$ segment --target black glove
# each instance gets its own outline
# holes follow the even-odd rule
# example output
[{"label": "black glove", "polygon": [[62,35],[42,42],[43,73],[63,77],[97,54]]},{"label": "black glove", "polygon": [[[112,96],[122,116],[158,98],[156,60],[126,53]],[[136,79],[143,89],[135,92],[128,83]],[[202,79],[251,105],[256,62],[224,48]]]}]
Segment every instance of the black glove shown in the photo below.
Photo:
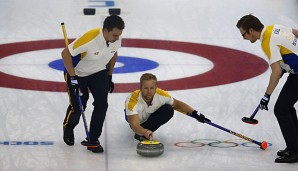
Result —
[{"label": "black glove", "polygon": [[70,79],[71,87],[74,91],[77,96],[79,93],[79,87],[78,80],[78,76],[70,76]]},{"label": "black glove", "polygon": [[198,113],[195,109],[192,113],[188,113],[187,115],[196,119],[200,122],[205,123],[207,120],[207,122],[211,122],[211,120],[207,118],[202,114],[201,115],[201,112],[199,116]]},{"label": "black glove", "polygon": [[112,75],[110,75],[108,76],[109,80],[109,92],[112,93],[114,89],[114,82],[112,80]]},{"label": "black glove", "polygon": [[260,104],[260,109],[263,110],[264,109],[268,111],[268,104],[270,99],[270,95],[266,93],[265,93],[264,97],[261,99]]}]

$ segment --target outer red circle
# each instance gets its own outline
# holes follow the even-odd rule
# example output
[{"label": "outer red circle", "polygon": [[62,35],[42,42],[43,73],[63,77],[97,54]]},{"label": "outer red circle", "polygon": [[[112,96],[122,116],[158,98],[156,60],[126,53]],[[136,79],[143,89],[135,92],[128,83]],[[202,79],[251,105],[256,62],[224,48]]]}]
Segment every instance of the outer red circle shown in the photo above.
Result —
[{"label": "outer red circle", "polygon": [[[205,73],[189,77],[158,82],[158,87],[159,87],[168,91],[173,90],[178,90],[199,88],[222,85],[245,80],[260,75],[268,69],[268,65],[266,61],[259,57],[245,52],[228,48],[203,44],[184,42],[160,40],[128,39],[123,39],[122,46],[125,47],[146,48],[167,50],[188,53],[206,58],[213,62],[214,68]],[[0,72],[0,87],[4,87],[11,88],[31,90],[61,92],[66,91],[66,87],[65,83],[61,82],[47,81],[31,79],[15,76]],[[63,38],[56,40],[46,40],[23,42],[4,44],[0,45],[0,59],[14,54],[39,50],[61,48],[65,47]],[[139,83],[117,83],[114,92],[130,92],[139,88]]]}]

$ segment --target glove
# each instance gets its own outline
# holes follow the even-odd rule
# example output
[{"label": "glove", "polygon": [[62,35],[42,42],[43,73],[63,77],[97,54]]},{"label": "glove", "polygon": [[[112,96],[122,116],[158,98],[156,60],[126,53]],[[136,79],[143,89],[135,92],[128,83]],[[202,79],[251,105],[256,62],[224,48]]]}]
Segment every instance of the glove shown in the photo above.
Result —
[{"label": "glove", "polygon": [[77,80],[78,78],[77,74],[76,76],[70,76],[71,87],[74,91],[77,96],[79,93],[79,85]]},{"label": "glove", "polygon": [[207,122],[211,122],[211,120],[207,118],[202,114],[201,115],[201,112],[199,116],[198,113],[195,109],[192,113],[188,113],[187,115],[194,118],[198,120],[199,122],[204,123],[207,121]]},{"label": "glove", "polygon": [[114,89],[114,82],[112,80],[112,75],[110,75],[108,76],[109,80],[109,92],[112,93]]},{"label": "glove", "polygon": [[266,93],[265,93],[263,98],[261,99],[260,104],[260,109],[263,110],[264,109],[268,111],[268,104],[270,99],[270,95]]}]

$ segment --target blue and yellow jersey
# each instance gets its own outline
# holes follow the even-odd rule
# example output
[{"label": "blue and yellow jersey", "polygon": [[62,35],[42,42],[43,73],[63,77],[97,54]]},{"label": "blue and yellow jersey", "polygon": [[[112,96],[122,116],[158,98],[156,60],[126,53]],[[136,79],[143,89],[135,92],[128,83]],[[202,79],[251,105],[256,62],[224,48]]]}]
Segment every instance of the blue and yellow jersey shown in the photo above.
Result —
[{"label": "blue and yellow jersey", "polygon": [[73,57],[73,63],[75,70],[76,75],[81,76],[81,77],[90,75],[100,71],[106,69],[106,66],[111,59],[117,51],[121,46],[121,39],[112,43],[110,42],[108,47],[106,42],[100,29],[101,28],[96,28],[87,32],[75,40],[70,44],[69,44],[68,48],[70,52]]},{"label": "blue and yellow jersey", "polygon": [[261,40],[262,48],[269,60],[269,64],[276,63],[274,62],[280,61],[281,66],[286,72],[298,74],[298,38],[292,33],[292,29],[279,25],[271,25],[266,27],[262,30],[260,40]]},{"label": "blue and yellow jersey", "polygon": [[153,99],[151,105],[149,105],[143,100],[140,89],[133,92],[126,98],[125,104],[126,116],[138,114],[139,115],[140,123],[142,123],[146,121],[152,113],[153,113],[165,104],[173,105],[174,99],[165,91],[157,87],[155,95],[154,94]]}]

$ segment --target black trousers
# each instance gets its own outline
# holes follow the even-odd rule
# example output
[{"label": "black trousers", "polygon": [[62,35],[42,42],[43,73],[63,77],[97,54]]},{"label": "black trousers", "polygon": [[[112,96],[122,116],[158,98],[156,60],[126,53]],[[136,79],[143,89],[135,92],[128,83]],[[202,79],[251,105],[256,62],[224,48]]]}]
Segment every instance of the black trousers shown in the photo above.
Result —
[{"label": "black trousers", "polygon": [[145,122],[141,124],[141,126],[152,131],[153,132],[157,130],[160,126],[166,123],[173,117],[174,111],[173,107],[170,105],[166,104],[162,106],[157,110],[157,111],[150,115],[150,117]]},{"label": "black trousers", "polygon": [[[107,100],[109,88],[108,73],[106,69],[102,71],[98,72],[89,76],[83,77],[78,77],[78,81],[80,89],[83,95],[81,97],[82,104],[84,109],[86,109],[86,105],[89,98],[89,90],[92,95],[94,99],[93,105],[94,107],[91,118],[90,125],[90,141],[92,142],[97,141],[101,134],[104,121],[106,116],[106,112],[108,107],[108,103]],[[67,83],[67,87],[69,98],[69,104],[63,124],[63,126],[72,129],[74,129],[79,122],[81,114],[78,98],[75,94],[74,89],[70,88],[71,84],[70,81],[70,77],[66,72],[65,79]]]},{"label": "black trousers", "polygon": [[283,87],[277,100],[274,108],[274,112],[279,124],[281,131],[286,143],[287,148],[292,151],[298,152],[298,122],[296,110],[295,111],[294,105],[298,100],[298,74],[290,74],[287,79]]}]

